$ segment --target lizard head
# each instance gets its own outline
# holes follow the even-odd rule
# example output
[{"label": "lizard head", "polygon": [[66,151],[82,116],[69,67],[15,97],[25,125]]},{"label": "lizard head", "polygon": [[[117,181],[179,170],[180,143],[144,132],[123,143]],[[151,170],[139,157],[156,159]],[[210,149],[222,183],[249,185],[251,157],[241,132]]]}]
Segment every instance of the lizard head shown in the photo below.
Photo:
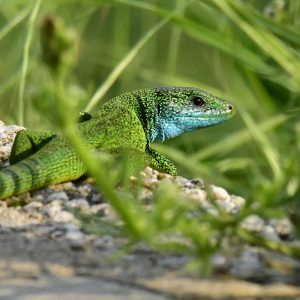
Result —
[{"label": "lizard head", "polygon": [[157,88],[155,91],[156,102],[155,107],[156,110],[154,115],[153,126],[150,135],[150,142],[155,141],[163,141],[181,134],[201,128],[212,126],[221,123],[226,120],[231,118],[235,112],[233,105],[222,99],[200,89],[187,87],[175,88],[165,87],[167,88]]}]

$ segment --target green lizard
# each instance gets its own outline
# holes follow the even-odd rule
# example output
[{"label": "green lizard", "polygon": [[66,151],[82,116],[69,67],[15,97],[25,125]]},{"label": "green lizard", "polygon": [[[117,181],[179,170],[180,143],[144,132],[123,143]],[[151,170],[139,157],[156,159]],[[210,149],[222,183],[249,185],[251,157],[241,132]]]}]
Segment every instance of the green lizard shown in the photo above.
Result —
[{"label": "green lizard", "polygon": [[[232,117],[235,111],[233,106],[224,100],[196,88],[163,87],[159,88],[138,90],[126,93],[110,100],[93,116],[86,114],[81,115],[81,121],[78,125],[78,129],[86,145],[91,149],[115,152],[126,150],[144,153],[148,158],[150,163],[155,169],[176,176],[176,167],[171,161],[150,147],[151,142],[162,141],[190,131],[218,124]],[[13,145],[9,161],[11,165],[0,170],[0,199],[37,189],[54,184],[79,178],[87,171],[85,166],[81,161],[72,147],[63,136],[48,131],[42,132],[27,129],[19,132]]]}]

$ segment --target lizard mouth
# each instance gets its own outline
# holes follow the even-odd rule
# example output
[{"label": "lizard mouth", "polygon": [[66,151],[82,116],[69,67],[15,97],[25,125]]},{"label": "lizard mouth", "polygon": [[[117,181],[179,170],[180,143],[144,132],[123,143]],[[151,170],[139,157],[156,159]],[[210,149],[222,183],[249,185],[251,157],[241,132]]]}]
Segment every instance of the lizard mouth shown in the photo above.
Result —
[{"label": "lizard mouth", "polygon": [[210,119],[231,118],[236,112],[235,108],[232,105],[230,108],[224,111],[216,110],[209,110],[201,112],[196,112],[194,111],[189,113],[183,114],[178,117],[181,119],[191,120],[202,119]]}]

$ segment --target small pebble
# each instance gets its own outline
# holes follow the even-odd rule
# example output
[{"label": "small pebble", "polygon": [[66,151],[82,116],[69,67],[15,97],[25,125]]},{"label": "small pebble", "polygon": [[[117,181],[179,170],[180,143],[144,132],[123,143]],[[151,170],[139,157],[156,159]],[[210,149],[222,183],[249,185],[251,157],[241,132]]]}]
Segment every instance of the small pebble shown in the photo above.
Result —
[{"label": "small pebble", "polygon": [[261,254],[259,249],[255,247],[250,247],[246,249],[245,249],[240,256],[236,256],[232,259],[231,264],[230,270],[233,275],[239,278],[243,278],[245,279],[255,277],[262,277],[264,276],[264,272],[265,262],[264,262]]},{"label": "small pebble", "polygon": [[97,193],[93,193],[93,194],[90,200],[91,204],[98,204],[103,202],[103,199],[101,194]]},{"label": "small pebble", "polygon": [[30,211],[40,209],[44,206],[43,205],[40,201],[33,201],[27,204],[23,207],[24,209]]},{"label": "small pebble", "polygon": [[63,202],[67,202],[69,199],[68,194],[67,196],[66,192],[62,191],[57,191],[59,192],[55,192],[51,194],[45,199],[45,203],[53,202],[53,201],[57,200],[61,200]]},{"label": "small pebble", "polygon": [[194,186],[192,182],[191,181],[187,181],[185,185],[186,188],[190,188],[190,189]]},{"label": "small pebble", "polygon": [[231,196],[230,198],[230,196],[224,200],[217,200],[217,204],[224,209],[227,213],[234,214],[238,213],[243,207],[245,204],[245,199],[241,198],[243,197]]},{"label": "small pebble", "polygon": [[203,188],[204,186],[204,184],[202,180],[197,178],[196,179],[192,179],[191,182],[193,185],[198,187]]},{"label": "small pebble", "polygon": [[146,167],[143,172],[145,173],[147,177],[152,177],[153,175],[153,169],[149,167]]},{"label": "small pebble", "polygon": [[70,240],[77,241],[84,241],[85,236],[83,232],[76,226],[72,224],[68,224],[68,226],[65,226],[66,232],[64,236],[65,236],[65,238]]},{"label": "small pebble", "polygon": [[[177,186],[182,187],[187,187],[185,186],[189,185],[190,180],[181,176],[177,176],[174,181],[175,182]],[[168,174],[165,174],[169,176],[167,176],[164,178],[174,179],[174,177]]]},{"label": "small pebble", "polygon": [[105,250],[108,249],[113,248],[115,244],[115,241],[113,237],[109,235],[104,235],[100,237],[95,239],[93,243],[96,248]]},{"label": "small pebble", "polygon": [[50,216],[54,222],[60,222],[65,223],[72,222],[76,222],[76,220],[74,216],[71,212],[65,211],[57,211],[57,213],[54,209],[50,214]]},{"label": "small pebble", "polygon": [[228,269],[228,261],[225,256],[220,253],[216,253],[212,258],[212,264],[215,271],[220,272],[226,272]]},{"label": "small pebble", "polygon": [[253,232],[260,233],[261,233],[264,227],[265,223],[263,219],[256,215],[251,215],[244,219],[243,223],[242,221],[242,226],[243,228]]},{"label": "small pebble", "polygon": [[291,236],[293,229],[293,227],[290,221],[286,218],[282,219],[272,219],[270,220],[270,224],[274,229],[276,231],[280,238],[285,240],[289,238]]},{"label": "small pebble", "polygon": [[157,170],[153,169],[153,174],[157,179],[157,177],[159,174],[159,172]]},{"label": "small pebble", "polygon": [[84,210],[88,210],[90,206],[87,200],[83,198],[76,198],[78,199],[73,199],[70,201],[66,203],[68,207],[77,208],[83,209]]},{"label": "small pebble", "polygon": [[198,203],[201,204],[208,203],[207,192],[204,190],[197,188],[195,189],[189,189],[184,191],[187,196],[200,202]]},{"label": "small pebble", "polygon": [[158,182],[159,181],[155,178],[145,178],[143,182],[143,183],[145,186],[150,188],[156,186]]},{"label": "small pebble", "polygon": [[217,200],[222,201],[228,200],[226,199],[230,198],[230,195],[229,194],[224,188],[212,185],[210,187]]},{"label": "small pebble", "polygon": [[267,239],[272,240],[278,242],[280,242],[280,239],[277,233],[273,227],[269,225],[265,225],[267,226],[264,226],[261,233],[263,234],[261,235]]},{"label": "small pebble", "polygon": [[101,216],[106,216],[110,213],[109,212],[112,208],[110,204],[106,203],[100,203],[102,204],[98,204],[91,206],[91,212],[92,212]]},{"label": "small pebble", "polygon": [[159,175],[157,176],[159,180],[162,180],[166,178],[171,179],[173,178],[173,176],[165,173],[159,173]]},{"label": "small pebble", "polygon": [[56,206],[56,202],[53,202],[53,205],[45,207],[44,210],[48,217],[53,218],[59,214],[62,210],[62,207],[59,202],[58,201],[59,200],[54,200],[57,201],[59,203],[59,205],[57,204]]}]

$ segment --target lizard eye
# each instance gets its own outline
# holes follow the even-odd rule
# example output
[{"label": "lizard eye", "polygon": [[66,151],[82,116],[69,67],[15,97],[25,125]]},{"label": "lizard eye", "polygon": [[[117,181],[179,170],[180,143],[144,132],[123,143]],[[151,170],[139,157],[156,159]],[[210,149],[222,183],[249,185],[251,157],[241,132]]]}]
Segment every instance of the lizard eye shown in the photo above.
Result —
[{"label": "lizard eye", "polygon": [[204,105],[205,103],[205,102],[200,96],[196,96],[192,98],[192,101],[194,105],[200,107]]}]

